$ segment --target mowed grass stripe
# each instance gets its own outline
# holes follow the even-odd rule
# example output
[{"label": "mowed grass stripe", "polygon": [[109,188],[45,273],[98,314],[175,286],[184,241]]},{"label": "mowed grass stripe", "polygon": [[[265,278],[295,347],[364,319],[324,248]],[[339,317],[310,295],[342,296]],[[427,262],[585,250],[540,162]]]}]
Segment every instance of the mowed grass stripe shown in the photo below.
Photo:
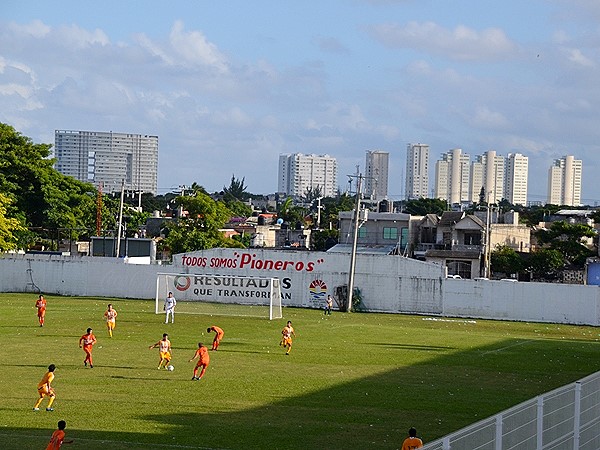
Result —
[{"label": "mowed grass stripe", "polygon": [[[589,327],[458,319],[431,320],[418,316],[382,314],[337,314],[325,317],[321,311],[284,308],[284,320],[272,321],[257,318],[176,314],[175,323],[165,325],[163,316],[154,314],[154,301],[48,296],[47,326],[36,327],[35,294],[0,294],[0,342],[5,351],[0,354],[0,383],[5,399],[0,406],[8,448],[24,448],[18,437],[31,441],[31,436],[48,436],[35,443],[35,449],[45,444],[60,418],[67,420],[68,437],[80,442],[71,448],[107,448],[101,443],[111,441],[111,448],[137,448],[145,445],[188,448],[398,448],[409,426],[416,426],[426,442],[532,397],[599,370],[597,360],[599,330]],[[219,351],[211,353],[211,364],[203,381],[191,382],[193,363],[188,363],[200,340],[210,346],[213,336],[206,333],[207,326],[220,325],[226,333]],[[58,394],[55,413],[32,412],[36,385],[50,362],[57,365],[55,388]],[[158,351],[147,348],[168,331],[174,347],[174,372],[157,371]],[[77,341],[89,325],[99,339],[94,351],[95,369],[85,369]],[[278,344],[282,327],[289,318],[297,331],[291,356],[285,356]],[[110,301],[119,313],[114,337],[109,339],[101,316]]]}]

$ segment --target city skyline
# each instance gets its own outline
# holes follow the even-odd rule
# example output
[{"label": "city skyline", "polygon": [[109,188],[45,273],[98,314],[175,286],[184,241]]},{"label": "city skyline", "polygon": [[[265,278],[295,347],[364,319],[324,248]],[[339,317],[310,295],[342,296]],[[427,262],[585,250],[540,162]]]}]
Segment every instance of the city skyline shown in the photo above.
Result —
[{"label": "city skyline", "polygon": [[100,4],[86,4],[72,0],[50,3],[38,0],[5,0],[0,8],[0,120],[38,143],[54,143],[54,129],[98,130],[161,136],[158,189],[161,194],[195,182],[214,192],[222,189],[235,174],[254,194],[277,191],[276,178],[267,175],[276,171],[279,153],[330,154],[338,160],[338,182],[343,191],[357,166],[363,166],[365,149],[382,149],[390,154],[388,197],[394,201],[405,197],[406,143],[427,142],[432,162],[454,147],[474,156],[492,150],[504,155],[520,153],[529,157],[528,201],[547,201],[547,168],[564,155],[576,155],[584,164],[581,204],[600,204],[600,181],[592,174],[600,172],[600,143],[595,132],[600,113],[594,106],[600,99],[600,28],[600,4],[587,0],[479,2],[460,0],[451,4],[406,0],[335,0],[313,4],[291,4],[271,1],[214,3],[146,1],[143,9],[134,3],[109,0]]}]

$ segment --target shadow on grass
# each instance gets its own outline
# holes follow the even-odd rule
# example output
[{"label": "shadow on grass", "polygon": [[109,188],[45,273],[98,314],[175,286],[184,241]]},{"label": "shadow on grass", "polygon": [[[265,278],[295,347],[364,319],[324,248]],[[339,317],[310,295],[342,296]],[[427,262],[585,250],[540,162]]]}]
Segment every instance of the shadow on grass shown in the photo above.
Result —
[{"label": "shadow on grass", "polygon": [[[547,391],[590,374],[589,365],[581,362],[580,343],[553,341],[552,358],[545,342],[533,341],[514,347],[514,343],[521,340],[505,340],[499,353],[498,343],[461,352],[448,354],[411,366],[403,367],[303,395],[274,401],[266,406],[236,412],[194,413],[194,399],[190,399],[189,413],[161,415],[142,414],[141,418],[161,424],[173,426],[169,434],[179,437],[181,443],[192,446],[194,433],[201,429],[202,444],[215,448],[250,449],[323,449],[372,448],[376,449],[399,448],[410,426],[415,426],[427,442]],[[211,381],[209,377],[201,389],[211,389]],[[588,342],[590,355],[597,345]],[[481,352],[492,351],[483,361]],[[202,403],[201,394],[197,401]],[[282,380],[285,386],[285,374]]]},{"label": "shadow on grass", "polygon": [[[286,373],[271,375],[282,377],[282,391],[264,399],[265,406],[239,410],[243,398],[228,411],[196,412],[208,409],[202,391],[225,387],[227,380],[215,379],[210,371],[204,380],[194,383],[198,388],[198,395],[191,396],[183,407],[186,413],[154,414],[151,405],[140,411],[137,418],[154,424],[157,433],[102,432],[84,429],[68,430],[68,439],[75,439],[77,444],[68,448],[105,449],[169,448],[220,449],[398,449],[410,426],[415,426],[425,441],[430,441],[542,393],[590,374],[589,358],[598,350],[596,342],[586,342],[586,349],[581,342],[506,339],[489,346],[483,346],[460,352],[449,352],[411,366],[401,367],[315,391],[293,397],[286,396]],[[43,448],[53,431],[27,428],[0,428],[4,449]],[[391,346],[397,349],[435,351],[449,348],[398,344]],[[170,390],[157,393],[157,401]],[[233,382],[243,385],[243,379],[236,378]],[[249,396],[253,395],[252,386],[247,386]],[[111,376],[116,379],[129,379],[125,376]]]},{"label": "shadow on grass", "polygon": [[406,344],[401,344],[391,343],[368,343],[364,345],[369,346],[369,345],[374,346],[378,346],[398,349],[402,350],[406,349],[407,350],[430,351],[436,351],[434,352],[453,350],[455,347],[437,346],[422,345]]}]

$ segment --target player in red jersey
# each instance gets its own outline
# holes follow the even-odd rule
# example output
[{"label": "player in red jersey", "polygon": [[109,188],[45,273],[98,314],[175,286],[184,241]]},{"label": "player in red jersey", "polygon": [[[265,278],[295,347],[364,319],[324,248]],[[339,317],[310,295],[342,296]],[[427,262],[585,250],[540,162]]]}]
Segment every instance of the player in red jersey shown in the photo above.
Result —
[{"label": "player in red jersey", "polygon": [[63,419],[58,422],[58,429],[53,432],[51,439],[46,449],[47,450],[59,450],[63,443],[68,444],[73,443],[73,441],[64,441],[65,433],[66,423]]},{"label": "player in red jersey", "polygon": [[35,304],[35,306],[37,309],[37,313],[39,325],[41,327],[43,327],[45,320],[46,307],[47,303],[43,295],[41,294],[40,294],[38,299]]},{"label": "player in red jersey", "polygon": [[423,443],[421,439],[416,436],[417,432],[415,428],[411,427],[409,430],[409,436],[404,441],[402,446],[402,450],[413,450],[418,449],[423,447]]},{"label": "player in red jersey", "polygon": [[[201,380],[204,375],[206,370],[209,365],[210,361],[210,357],[207,349],[202,343],[198,343],[198,349],[195,353],[193,357],[189,360],[190,362],[197,358],[198,360],[193,372],[192,380]],[[201,366],[202,369],[198,377],[198,370]]]},{"label": "player in red jersey", "polygon": [[214,331],[216,334],[213,341],[211,350],[215,351],[218,350],[219,345],[224,335],[224,330],[217,326],[212,326],[208,328],[207,329],[207,333],[210,333]]},{"label": "player in red jersey", "polygon": [[86,355],[84,362],[85,367],[89,362],[90,368],[93,368],[92,352],[92,348],[97,342],[96,338],[92,332],[92,328],[88,328],[86,334],[82,335],[79,340],[79,347],[83,349]]}]

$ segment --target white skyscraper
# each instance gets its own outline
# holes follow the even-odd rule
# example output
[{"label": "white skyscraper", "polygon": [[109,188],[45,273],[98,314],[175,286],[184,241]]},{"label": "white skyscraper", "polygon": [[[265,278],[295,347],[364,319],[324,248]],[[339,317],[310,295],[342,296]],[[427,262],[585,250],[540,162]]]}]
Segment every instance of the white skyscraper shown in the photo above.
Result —
[{"label": "white skyscraper", "polygon": [[365,197],[375,201],[379,201],[387,198],[388,192],[388,175],[389,153],[384,151],[377,150],[375,151],[366,151],[365,176],[365,186],[362,192],[363,192]]},{"label": "white skyscraper", "polygon": [[460,204],[458,203],[469,201],[470,185],[470,156],[467,154],[463,154],[461,149],[454,149],[442,155],[441,159],[436,162],[436,173],[434,194],[436,198],[447,200],[450,204]]},{"label": "white skyscraper", "polygon": [[332,197],[336,195],[338,187],[337,182],[337,163],[336,159],[328,155],[305,155],[301,153],[295,153],[293,154],[281,154],[279,160],[278,187],[278,192],[299,198],[304,196],[308,190],[313,190],[320,189],[321,194],[326,197]]},{"label": "white skyscraper", "polygon": [[102,184],[103,191],[109,193],[120,191],[122,183],[125,182],[125,189],[157,195],[158,145],[158,136],[122,133],[61,130],[55,130],[55,144],[54,153],[57,160],[55,166],[56,170],[65,175],[73,177],[81,181],[94,183],[98,188]]},{"label": "white skyscraper", "polygon": [[470,199],[473,202],[479,202],[481,193],[483,187],[484,199],[485,203],[497,203],[504,197],[504,177],[505,173],[504,168],[504,158],[496,154],[496,151],[491,150],[483,154],[477,156],[475,161],[471,164]]},{"label": "white skyscraper", "polygon": [[429,165],[429,145],[423,144],[407,144],[406,172],[406,198],[410,199],[429,198],[429,179],[428,175]]},{"label": "white skyscraper", "polygon": [[504,197],[513,205],[521,205],[525,206],[527,203],[528,179],[528,157],[518,153],[509,153],[506,159],[506,165]]},{"label": "white skyscraper", "polygon": [[554,160],[553,165],[549,168],[548,185],[548,203],[559,205],[577,206],[581,205],[582,162],[581,160],[577,160],[572,156],[564,156],[563,158]]}]

